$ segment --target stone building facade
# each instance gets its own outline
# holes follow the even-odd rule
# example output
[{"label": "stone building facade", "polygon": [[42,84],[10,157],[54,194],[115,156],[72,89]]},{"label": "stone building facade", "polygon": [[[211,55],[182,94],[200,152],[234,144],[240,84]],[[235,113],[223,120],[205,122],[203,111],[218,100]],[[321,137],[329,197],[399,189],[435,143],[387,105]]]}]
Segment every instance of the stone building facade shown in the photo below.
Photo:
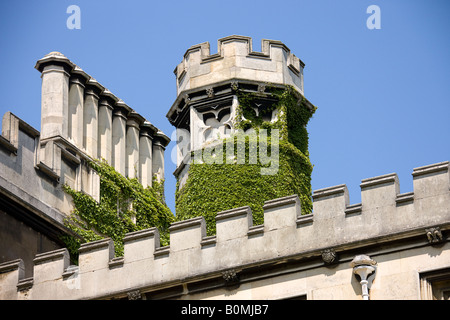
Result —
[{"label": "stone building facade", "polygon": [[[450,299],[450,177],[448,160],[412,169],[413,192],[401,194],[397,175],[393,173],[361,180],[361,203],[351,203],[345,184],[313,191],[313,213],[303,214],[297,194],[264,202],[264,224],[253,225],[252,210],[247,206],[219,212],[215,216],[216,235],[207,235],[203,216],[173,223],[170,227],[170,245],[161,247],[157,227],[126,234],[124,241],[124,255],[117,258],[111,238],[83,244],[80,248],[78,265],[71,265],[68,252],[55,239],[65,231],[62,218],[72,210],[70,198],[61,189],[61,183],[68,183],[98,198],[98,176],[83,164],[89,157],[109,159],[118,171],[127,176],[137,174],[142,184],[150,184],[153,174],[162,179],[164,172],[164,148],[169,141],[166,136],[60,53],[53,52],[38,61],[36,67],[42,74],[42,124],[40,133],[8,111],[3,118],[0,146],[2,220],[0,227],[0,299],[304,299],[311,300],[334,299]],[[229,108],[231,118],[237,102],[233,94],[234,85],[263,90],[264,83],[292,86],[303,97],[303,63],[280,41],[262,40],[262,52],[253,52],[250,37],[231,36],[219,40],[217,54],[210,54],[208,43],[191,47],[175,70],[178,96],[166,117],[177,127],[191,130],[191,146],[208,143],[208,126],[226,134],[225,125],[232,129],[232,122],[209,126],[200,108],[193,109],[188,106],[209,96],[224,97],[216,109]],[[179,149],[176,176],[183,181],[188,171],[182,160],[186,155]],[[24,237],[13,237],[6,226],[16,224]]]},{"label": "stone building facade", "polygon": [[162,132],[62,54],[58,52],[52,52],[36,62],[36,69],[42,73],[41,130],[36,130],[9,111],[4,114],[2,120],[2,133],[0,137],[0,202],[0,259],[4,261],[21,257],[28,268],[26,275],[31,277],[34,255],[62,247],[61,235],[73,233],[64,226],[64,219],[74,209],[71,197],[61,187],[66,184],[76,191],[81,191],[91,196],[98,201],[100,196],[100,184],[99,175],[87,164],[93,159],[103,158],[124,176],[137,177],[143,186],[151,186],[153,179],[164,180],[164,151],[170,139]]}]

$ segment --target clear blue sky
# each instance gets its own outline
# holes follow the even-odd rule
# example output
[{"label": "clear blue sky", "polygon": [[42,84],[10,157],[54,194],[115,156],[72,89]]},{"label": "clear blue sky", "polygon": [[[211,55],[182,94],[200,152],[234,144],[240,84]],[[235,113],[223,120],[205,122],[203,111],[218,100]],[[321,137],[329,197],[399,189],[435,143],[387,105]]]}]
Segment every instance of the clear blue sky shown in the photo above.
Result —
[{"label": "clear blue sky", "polygon": [[[50,51],[60,51],[129,105],[170,136],[173,128],[164,116],[176,98],[174,69],[190,46],[207,41],[211,42],[212,54],[217,51],[217,39],[234,34],[253,37],[254,50],[260,51],[261,39],[281,40],[304,62],[305,96],[319,108],[309,124],[311,158],[314,168],[312,179],[313,190],[345,183],[349,189],[351,204],[360,202],[360,179],[395,172],[399,175],[401,192],[412,191],[412,168],[420,166],[450,160],[450,1],[363,0],[345,1],[326,0],[294,1],[98,1],[0,1],[0,87],[1,93],[0,114],[11,111],[40,131],[40,73],[34,69],[35,62]],[[170,161],[171,142],[166,152],[166,200],[174,213],[175,180],[172,174],[176,166]],[[71,30],[66,27],[67,7],[73,3],[81,8],[81,30]],[[374,4],[381,8],[381,30],[370,30],[366,27],[367,7]]]}]

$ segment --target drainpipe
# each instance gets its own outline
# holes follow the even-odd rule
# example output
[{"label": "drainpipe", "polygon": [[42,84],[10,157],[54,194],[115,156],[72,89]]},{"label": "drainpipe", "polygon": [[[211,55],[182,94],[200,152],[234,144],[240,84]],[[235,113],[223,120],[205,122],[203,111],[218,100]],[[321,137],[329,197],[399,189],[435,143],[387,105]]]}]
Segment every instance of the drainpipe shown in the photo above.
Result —
[{"label": "drainpipe", "polygon": [[[353,269],[353,273],[359,276],[362,289],[362,296],[363,300],[369,300],[369,289],[372,283],[373,279],[375,275],[376,267],[376,262],[367,255],[358,255],[351,261],[350,265]],[[369,276],[373,274],[372,278]]]}]

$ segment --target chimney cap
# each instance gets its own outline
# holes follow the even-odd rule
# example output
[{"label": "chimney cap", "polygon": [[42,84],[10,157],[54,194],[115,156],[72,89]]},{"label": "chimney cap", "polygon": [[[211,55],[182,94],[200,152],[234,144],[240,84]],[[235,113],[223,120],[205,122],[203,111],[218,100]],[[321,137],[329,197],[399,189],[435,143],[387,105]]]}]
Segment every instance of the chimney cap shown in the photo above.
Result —
[{"label": "chimney cap", "polygon": [[73,69],[77,66],[72,62],[64,55],[60,52],[56,51],[52,51],[44,56],[44,57],[37,61],[35,68],[41,72],[42,72],[45,66],[52,63],[59,64],[63,64],[69,67],[71,71]]}]

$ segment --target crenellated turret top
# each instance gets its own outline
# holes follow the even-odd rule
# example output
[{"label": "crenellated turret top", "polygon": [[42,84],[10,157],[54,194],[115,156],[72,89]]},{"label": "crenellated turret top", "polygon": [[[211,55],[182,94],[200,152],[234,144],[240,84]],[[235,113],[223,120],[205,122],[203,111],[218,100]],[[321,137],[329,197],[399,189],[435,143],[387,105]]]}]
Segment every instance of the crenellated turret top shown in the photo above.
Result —
[{"label": "crenellated turret top", "polygon": [[292,53],[288,47],[280,41],[263,39],[261,47],[263,52],[253,52],[251,37],[232,35],[218,40],[218,53],[210,54],[210,43],[206,42],[190,47],[185,53],[182,61],[174,70],[177,80],[177,95],[186,90],[198,88],[215,83],[232,79],[240,79],[273,83],[287,85],[291,85],[303,95],[303,73],[304,63]]}]

